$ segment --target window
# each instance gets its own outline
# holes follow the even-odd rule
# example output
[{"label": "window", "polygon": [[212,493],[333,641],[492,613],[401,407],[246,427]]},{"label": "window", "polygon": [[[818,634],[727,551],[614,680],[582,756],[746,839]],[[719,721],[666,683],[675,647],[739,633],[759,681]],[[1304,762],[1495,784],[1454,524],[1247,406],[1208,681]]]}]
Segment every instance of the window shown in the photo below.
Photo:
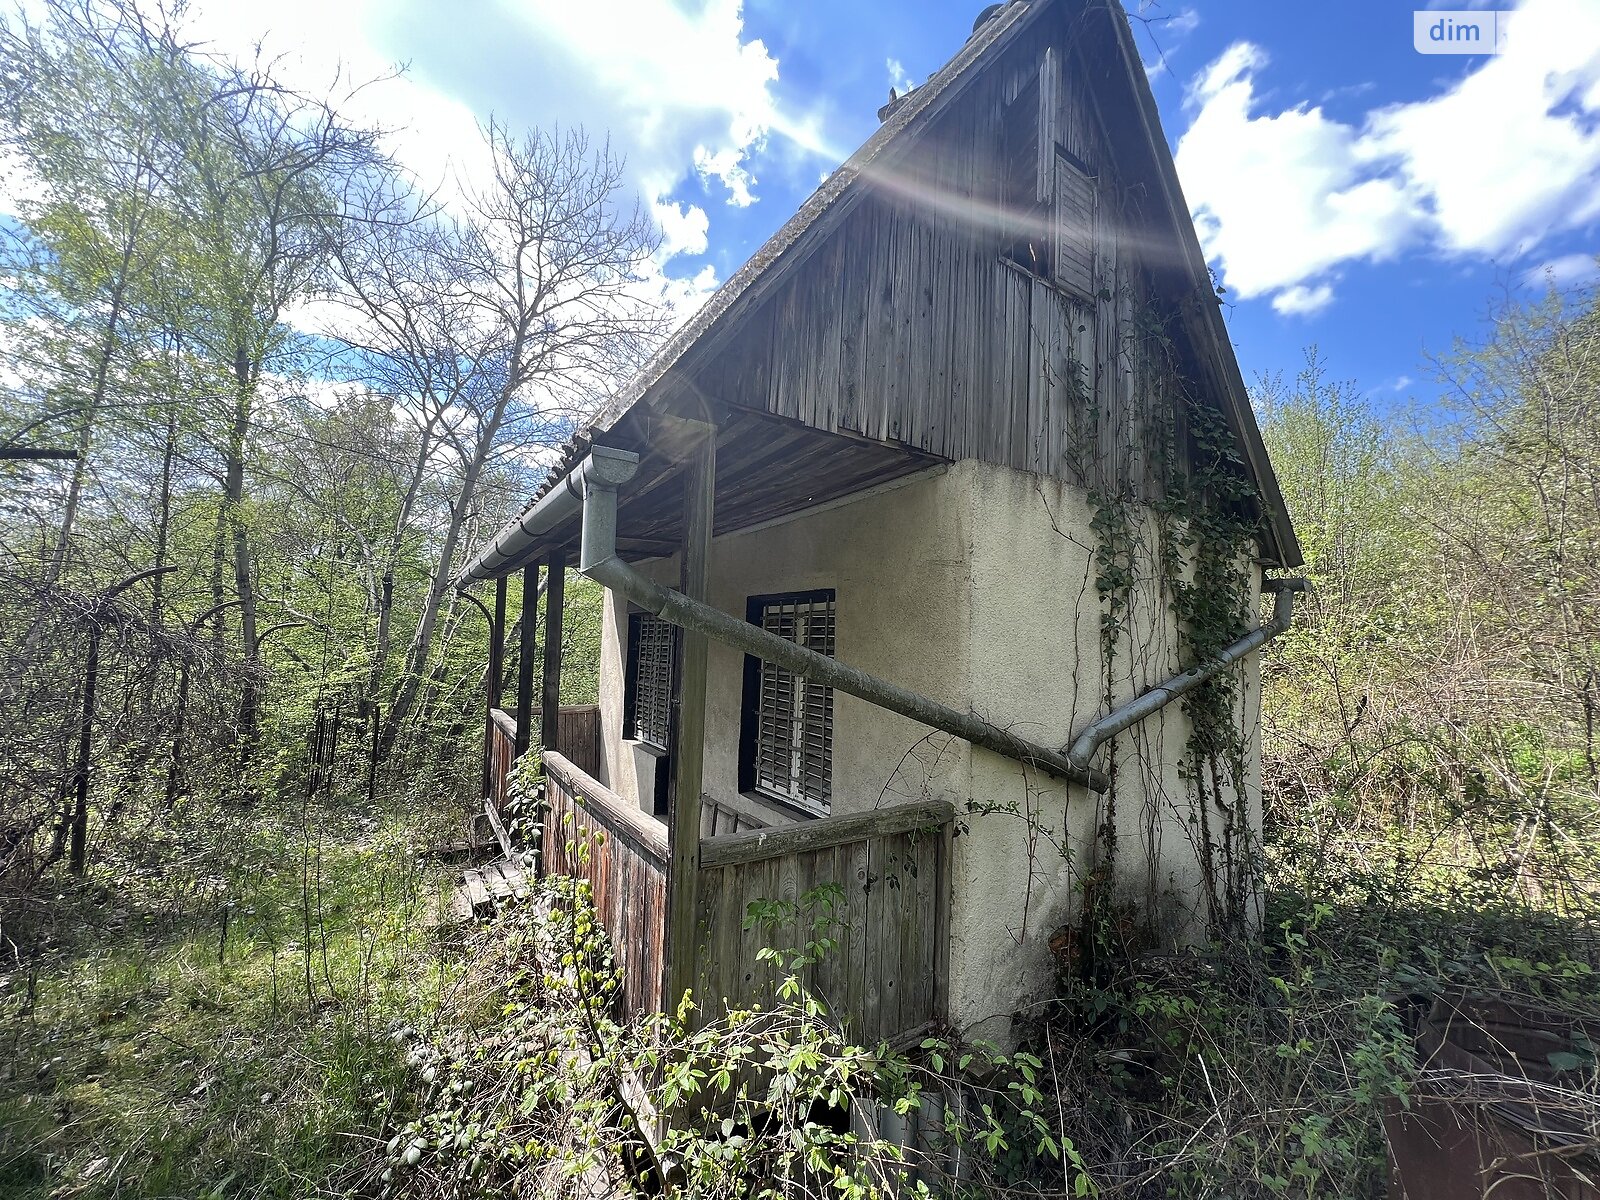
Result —
[{"label": "window", "polygon": [[[741,737],[740,786],[820,816],[830,812],[833,727],[833,689],[805,681],[781,666],[747,655],[744,692],[744,713]],[[835,593],[829,589],[802,593],[752,597],[747,604],[747,619],[771,632],[829,657],[835,654]]]},{"label": "window", "polygon": [[669,732],[674,642],[674,627],[660,618],[648,613],[634,613],[629,616],[628,662],[625,678],[624,714],[624,737],[644,741],[665,749]]},{"label": "window", "polygon": [[1005,110],[1002,127],[1001,166],[1001,204],[1005,222],[1002,255],[1033,275],[1050,276],[1051,227],[1048,204],[1051,194],[1047,181],[1048,165],[1041,151],[1046,144],[1042,128],[1041,73],[1024,86]]},{"label": "window", "polygon": [[1030,274],[1054,283],[1085,302],[1094,299],[1096,181],[1092,170],[1060,145],[1055,128],[1061,93],[1059,69],[1054,50],[1046,50],[1038,73],[1029,80],[1006,107],[1002,118],[1000,202],[1005,216],[1001,255]]}]

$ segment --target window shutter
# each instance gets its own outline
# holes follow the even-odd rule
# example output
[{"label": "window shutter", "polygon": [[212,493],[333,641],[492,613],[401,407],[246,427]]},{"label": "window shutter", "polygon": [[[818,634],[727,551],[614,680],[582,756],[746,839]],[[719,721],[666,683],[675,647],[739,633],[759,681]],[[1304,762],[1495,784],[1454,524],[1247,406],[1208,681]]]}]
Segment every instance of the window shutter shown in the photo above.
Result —
[{"label": "window shutter", "polygon": [[[799,754],[799,778],[801,795],[826,807],[831,805],[831,767],[833,734],[832,691],[827,687],[808,682],[803,687],[801,728],[802,738]],[[835,614],[832,604],[814,607],[807,619],[804,644],[818,653],[833,657],[835,652]]]},{"label": "window shutter", "polygon": [[[745,715],[746,727],[741,736],[741,784],[823,815],[831,805],[831,767],[833,736],[833,690],[805,680],[775,663],[751,658],[747,666]],[[831,590],[784,596],[750,598],[748,618],[770,633],[832,657],[835,651],[835,606]]]},{"label": "window shutter", "polygon": [[1056,122],[1060,92],[1058,59],[1053,49],[1046,50],[1038,73],[1023,86],[1002,117],[1002,204],[1006,224],[1002,254],[1027,271],[1049,279],[1055,243],[1053,208],[1055,202]]},{"label": "window shutter", "polygon": [[[763,660],[759,706],[760,720],[757,744],[756,776],[758,785],[781,795],[792,795],[792,766],[794,754],[795,678],[791,672],[780,666]],[[761,625],[765,630],[791,641],[795,640],[793,615],[777,605],[763,610]]]},{"label": "window shutter", "polygon": [[1056,174],[1056,218],[1055,277],[1059,284],[1084,299],[1093,300],[1095,293],[1095,251],[1097,195],[1093,177],[1064,155],[1057,155]]},{"label": "window shutter", "polygon": [[651,614],[634,614],[630,619],[630,658],[632,662],[632,681],[631,730],[634,737],[664,748],[669,737],[674,630],[669,623]]},{"label": "window shutter", "polygon": [[1038,89],[1036,184],[1035,201],[1046,206],[1051,202],[1054,193],[1057,137],[1057,116],[1059,105],[1060,86],[1058,65],[1054,48],[1046,50],[1039,74]]}]

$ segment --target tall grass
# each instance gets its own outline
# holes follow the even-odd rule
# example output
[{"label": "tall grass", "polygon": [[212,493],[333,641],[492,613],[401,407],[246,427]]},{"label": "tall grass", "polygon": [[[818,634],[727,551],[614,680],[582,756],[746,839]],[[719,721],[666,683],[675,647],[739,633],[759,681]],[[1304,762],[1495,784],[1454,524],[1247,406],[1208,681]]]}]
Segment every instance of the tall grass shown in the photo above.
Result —
[{"label": "tall grass", "polygon": [[346,1193],[343,1167],[366,1136],[384,1124],[404,1067],[390,1033],[397,1025],[426,1023],[454,976],[435,927],[444,872],[420,863],[403,820],[388,826],[320,810],[289,820],[230,813],[186,856],[147,844],[106,864],[82,889],[40,899],[10,917],[0,983],[0,1197],[179,1197],[302,1198]]}]

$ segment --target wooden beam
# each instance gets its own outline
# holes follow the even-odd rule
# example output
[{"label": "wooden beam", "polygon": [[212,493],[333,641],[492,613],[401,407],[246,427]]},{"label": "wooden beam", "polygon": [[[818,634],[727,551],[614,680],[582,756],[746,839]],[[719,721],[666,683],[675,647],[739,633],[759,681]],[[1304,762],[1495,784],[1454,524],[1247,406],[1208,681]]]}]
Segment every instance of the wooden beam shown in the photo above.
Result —
[{"label": "wooden beam", "polygon": [[537,611],[539,590],[538,566],[535,562],[524,569],[522,575],[522,611],[520,621],[520,633],[516,719],[516,754],[519,758],[529,748],[533,695],[534,653],[536,646]]},{"label": "wooden beam", "polygon": [[541,701],[541,747],[546,750],[558,750],[561,667],[563,655],[564,582],[566,567],[565,553],[556,549],[549,554],[546,578],[542,692]]},{"label": "wooden beam", "polygon": [[921,829],[939,829],[952,824],[955,814],[953,806],[945,801],[929,801],[769,827],[738,834],[707,839],[700,849],[700,864],[703,868],[724,867],[761,861]]},{"label": "wooden beam", "polygon": [[[672,770],[669,792],[669,830],[670,860],[667,876],[667,939],[663,1008],[673,1012],[695,979],[700,832],[707,681],[707,638],[683,628],[677,635],[676,683],[669,740]],[[716,429],[703,424],[700,444],[686,465],[680,590],[689,597],[704,601],[707,595],[713,523],[716,464]]]}]

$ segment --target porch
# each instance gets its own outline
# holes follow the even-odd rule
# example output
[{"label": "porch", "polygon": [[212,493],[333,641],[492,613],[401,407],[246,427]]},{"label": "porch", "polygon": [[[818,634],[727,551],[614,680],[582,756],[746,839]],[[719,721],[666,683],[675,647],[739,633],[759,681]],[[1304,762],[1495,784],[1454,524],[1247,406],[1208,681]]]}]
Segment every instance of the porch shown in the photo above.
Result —
[{"label": "porch", "polygon": [[[927,802],[773,825],[752,825],[751,814],[706,796],[701,803],[692,940],[692,984],[704,1015],[724,1001],[731,1006],[771,1001],[779,978],[776,965],[758,958],[764,945],[786,945],[785,936],[809,937],[810,913],[802,919],[805,932],[745,926],[750,905],[765,900],[798,904],[808,892],[832,885],[830,935],[839,945],[802,975],[808,987],[862,1041],[909,1042],[943,1016],[949,924],[950,848],[955,812],[948,802]],[[543,750],[546,793],[540,820],[540,869],[586,880],[593,889],[595,908],[612,941],[622,983],[620,1003],[627,1016],[662,1010],[668,941],[668,884],[673,860],[667,823],[624,799],[558,749]],[[509,764],[517,746],[516,720],[498,708],[492,712],[492,762]],[[584,710],[565,710],[558,736],[584,728]],[[505,803],[506,771],[496,770],[490,808],[497,811]],[[574,738],[573,756],[589,752],[586,742]],[[576,852],[583,840],[592,846],[587,856]]]}]

